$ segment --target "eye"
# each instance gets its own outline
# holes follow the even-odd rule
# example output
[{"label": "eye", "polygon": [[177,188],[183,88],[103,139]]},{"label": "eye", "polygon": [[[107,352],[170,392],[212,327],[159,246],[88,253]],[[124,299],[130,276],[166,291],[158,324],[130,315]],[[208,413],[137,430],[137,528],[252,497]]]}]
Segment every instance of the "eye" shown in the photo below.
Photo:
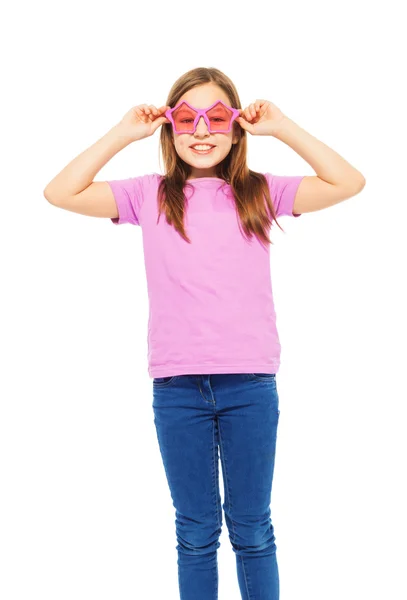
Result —
[{"label": "eye", "polygon": [[220,122],[224,122],[225,120],[225,119],[218,117],[215,117],[211,118],[211,121]]},{"label": "eye", "polygon": [[183,119],[179,122],[184,123],[194,122],[193,121],[193,119]]}]

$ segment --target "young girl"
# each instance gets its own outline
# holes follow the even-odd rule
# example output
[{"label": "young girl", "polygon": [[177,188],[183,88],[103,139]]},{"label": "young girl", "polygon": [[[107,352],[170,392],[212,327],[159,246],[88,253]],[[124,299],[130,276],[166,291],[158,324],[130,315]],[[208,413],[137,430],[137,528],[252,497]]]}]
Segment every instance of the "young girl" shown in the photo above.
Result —
[{"label": "young girl", "polygon": [[[279,410],[276,376],[280,363],[280,347],[270,279],[269,230],[279,216],[296,216],[328,207],[358,193],[364,187],[363,175],[332,150],[299,127],[268,100],[257,100],[243,110],[235,86],[225,74],[215,68],[197,68],[186,73],[174,84],[163,107],[141,104],[131,109],[103,138],[72,161],[47,187],[43,194],[53,205],[82,214],[110,218],[116,224],[141,225],[149,300],[148,345],[149,376],[153,377],[153,412],[159,446],[175,510],[180,598],[184,600],[213,600],[218,598],[217,552],[222,524],[222,505],[230,541],[236,556],[238,582],[243,600],[278,600],[279,580],[274,529],[269,516]],[[115,154],[130,143],[152,135],[161,125],[160,140],[165,166],[165,177],[155,173],[107,182],[93,182],[94,177]],[[246,134],[274,136],[289,145],[313,167],[317,176],[281,176],[251,171],[246,164],[247,143]],[[220,454],[224,484],[224,504],[219,492],[218,449]]]}]

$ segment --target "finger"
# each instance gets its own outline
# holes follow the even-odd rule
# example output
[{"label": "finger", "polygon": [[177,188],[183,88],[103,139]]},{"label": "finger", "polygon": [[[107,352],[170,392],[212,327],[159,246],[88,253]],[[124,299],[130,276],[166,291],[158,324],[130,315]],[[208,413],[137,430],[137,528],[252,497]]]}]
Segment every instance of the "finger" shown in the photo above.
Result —
[{"label": "finger", "polygon": [[153,107],[152,105],[147,105],[145,110],[149,120],[154,122],[155,118]]},{"label": "finger", "polygon": [[250,133],[254,132],[253,131],[253,125],[250,123],[246,121],[243,121],[241,124],[242,128]]},{"label": "finger", "polygon": [[257,100],[258,105],[258,109],[261,116],[263,116],[267,110],[268,101],[260,99],[261,100]]},{"label": "finger", "polygon": [[156,119],[153,125],[154,127],[154,131],[155,131],[162,125],[167,122],[169,122],[167,118],[165,117],[160,117]]},{"label": "finger", "polygon": [[143,123],[147,122],[147,116],[146,116],[143,108],[141,107],[136,107],[135,110],[137,115]]},{"label": "finger", "polygon": [[145,119],[148,115],[149,110],[147,105],[145,104],[142,105],[141,104],[139,108],[141,112],[141,113]]},{"label": "finger", "polygon": [[144,106],[143,104],[143,110],[147,120],[147,122],[150,121],[150,122],[154,120],[154,117],[151,109],[149,105],[145,104]]},{"label": "finger", "polygon": [[159,110],[159,113],[160,111],[162,117],[165,119],[164,122],[165,123],[171,123],[171,122],[167,117],[165,114],[167,110],[171,109],[171,107],[167,105],[163,105]]},{"label": "finger", "polygon": [[171,107],[167,105],[164,105],[158,109],[158,113],[165,118],[165,121],[163,122],[170,123],[169,119],[165,116],[165,112],[169,109],[171,108]]},{"label": "finger", "polygon": [[237,120],[240,126],[244,129],[250,132],[252,128],[252,125],[243,117],[238,117]]}]

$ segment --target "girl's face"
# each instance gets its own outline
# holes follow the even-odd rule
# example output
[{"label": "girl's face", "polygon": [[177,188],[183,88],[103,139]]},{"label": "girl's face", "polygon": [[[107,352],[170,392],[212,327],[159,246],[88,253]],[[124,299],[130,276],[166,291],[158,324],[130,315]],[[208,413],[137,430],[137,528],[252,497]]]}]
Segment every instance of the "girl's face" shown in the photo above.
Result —
[{"label": "girl's face", "polygon": [[[233,126],[229,133],[210,133],[203,117],[201,117],[198,122],[195,133],[190,133],[176,134],[173,130],[173,137],[175,149],[182,160],[191,166],[191,173],[189,177],[191,179],[203,177],[212,177],[216,176],[215,167],[220,162],[229,154],[232,144],[236,144],[239,138],[234,133]],[[207,83],[190,90],[181,97],[177,103],[178,104],[184,100],[196,108],[205,108],[214,104],[217,100],[221,100],[230,106],[230,101],[224,91],[215,84],[211,83]],[[209,144],[215,146],[208,154],[199,154],[190,147],[196,144]]]}]

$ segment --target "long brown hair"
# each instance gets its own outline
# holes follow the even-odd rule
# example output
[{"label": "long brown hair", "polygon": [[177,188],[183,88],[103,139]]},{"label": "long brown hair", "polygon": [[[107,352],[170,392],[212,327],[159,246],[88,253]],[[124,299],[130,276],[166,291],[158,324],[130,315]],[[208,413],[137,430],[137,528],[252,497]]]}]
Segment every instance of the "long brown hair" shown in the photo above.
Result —
[{"label": "long brown hair", "polygon": [[[262,243],[273,243],[268,237],[267,233],[274,219],[280,229],[284,231],[277,221],[266,178],[263,174],[250,170],[247,165],[247,133],[236,121],[233,121],[234,133],[238,135],[239,141],[233,145],[229,153],[216,167],[216,175],[230,185],[243,232],[250,238],[255,234]],[[184,188],[191,171],[190,166],[180,158],[173,144],[171,124],[166,122],[161,126],[160,143],[166,175],[162,177],[158,190],[159,218],[162,211],[167,219],[187,242],[191,242],[184,229],[184,217],[185,203]],[[242,108],[237,91],[232,81],[222,72],[215,68],[194,68],[183,75],[173,84],[165,104],[173,108],[187,91],[197,86],[212,82],[220,87],[227,95],[233,108]],[[265,197],[267,208],[264,202]]]}]

